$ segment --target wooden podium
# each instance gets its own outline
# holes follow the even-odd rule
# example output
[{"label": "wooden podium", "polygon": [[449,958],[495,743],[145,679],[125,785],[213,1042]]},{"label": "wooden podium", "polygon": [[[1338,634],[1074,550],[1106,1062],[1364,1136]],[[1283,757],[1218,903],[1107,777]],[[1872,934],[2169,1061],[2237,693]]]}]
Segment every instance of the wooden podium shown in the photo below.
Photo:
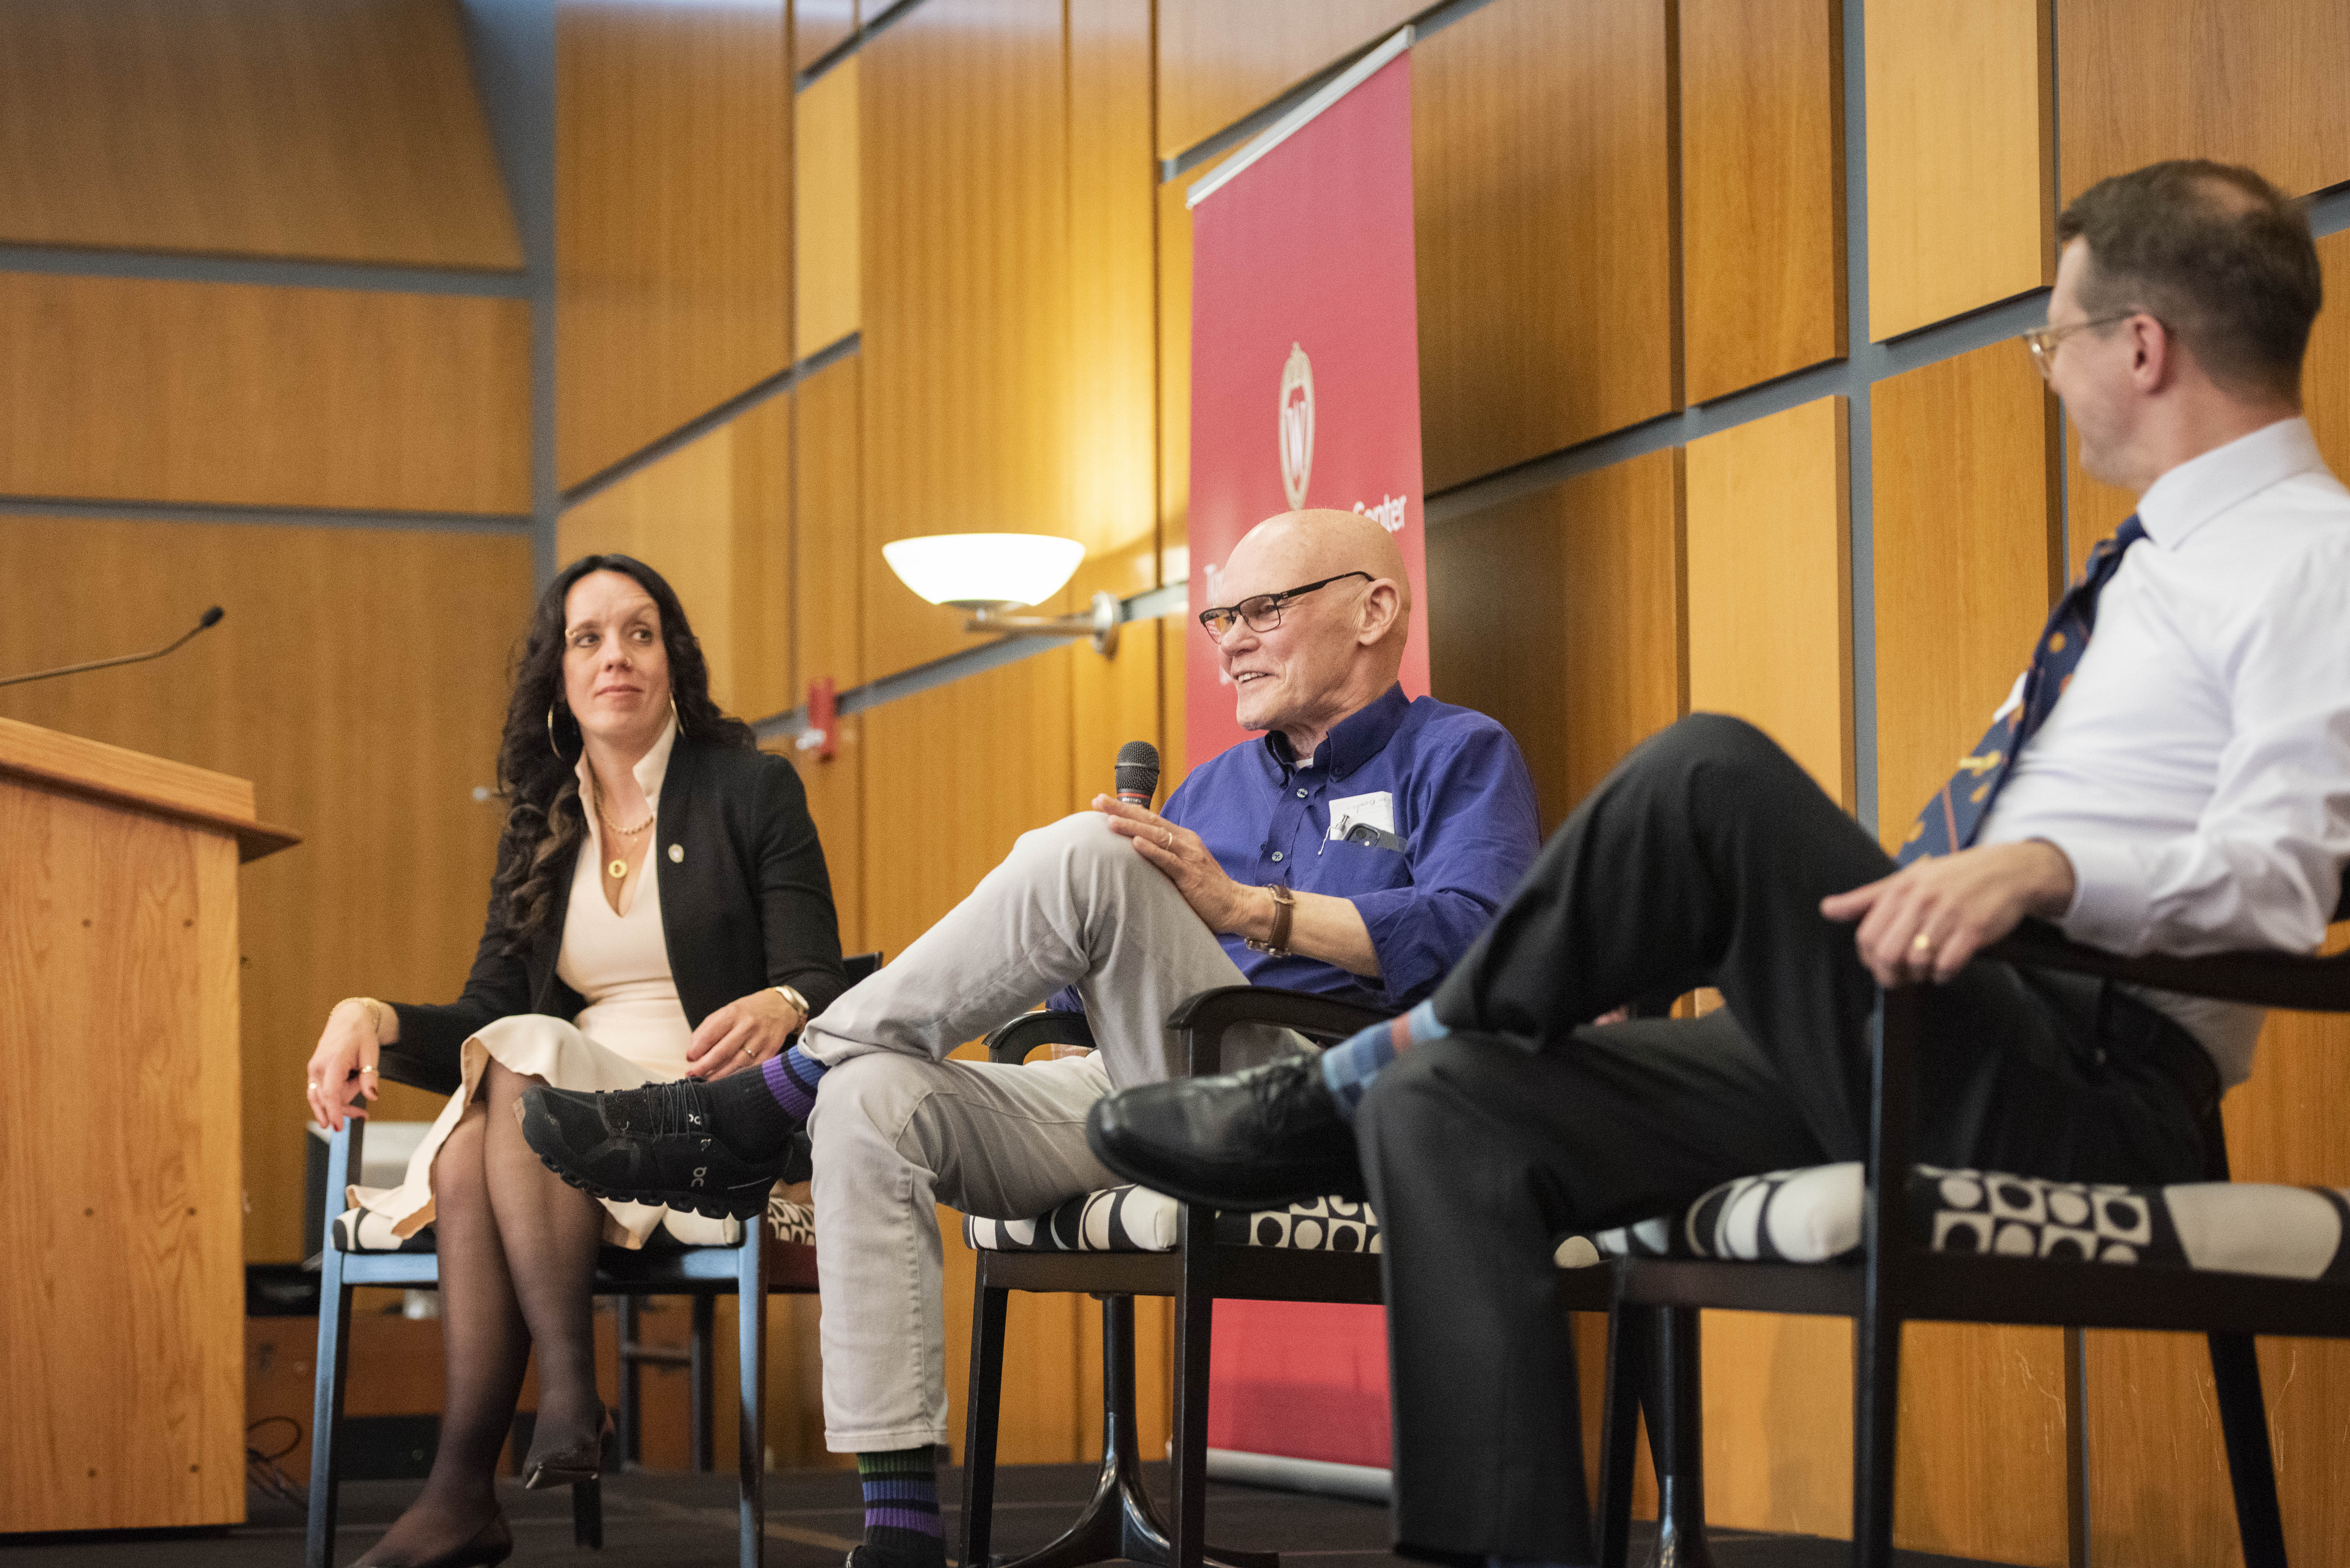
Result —
[{"label": "wooden podium", "polygon": [[230,1524],[245,1517],[237,865],[299,841],[256,820],[248,782],[0,718],[0,1532]]}]

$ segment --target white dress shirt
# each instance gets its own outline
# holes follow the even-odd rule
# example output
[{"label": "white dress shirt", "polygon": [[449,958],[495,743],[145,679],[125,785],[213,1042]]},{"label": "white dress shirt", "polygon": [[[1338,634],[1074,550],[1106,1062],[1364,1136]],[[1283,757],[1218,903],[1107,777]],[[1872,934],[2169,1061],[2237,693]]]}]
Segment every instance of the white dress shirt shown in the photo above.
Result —
[{"label": "white dress shirt", "polygon": [[[2100,597],[2089,645],[2045,724],[2026,742],[1978,838],[1983,844],[2045,838],[2069,857],[2077,891],[2060,924],[2072,939],[2124,953],[2202,954],[2249,948],[2309,951],[2322,942],[2350,855],[2350,494],[2327,469],[2303,419],[2278,421],[2168,471],[2141,497],[2137,513],[2147,536],[2129,549]],[[2230,1086],[2249,1076],[2262,1009],[2149,992],[2142,993],[2204,1043]]]}]

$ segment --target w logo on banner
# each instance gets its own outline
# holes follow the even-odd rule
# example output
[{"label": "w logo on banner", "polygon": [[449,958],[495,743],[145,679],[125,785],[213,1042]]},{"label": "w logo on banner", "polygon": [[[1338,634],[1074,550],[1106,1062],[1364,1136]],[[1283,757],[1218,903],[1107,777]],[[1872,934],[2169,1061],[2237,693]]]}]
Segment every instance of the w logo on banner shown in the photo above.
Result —
[{"label": "w logo on banner", "polygon": [[1284,490],[1291,510],[1304,508],[1311,473],[1315,431],[1314,386],[1310,358],[1295,341],[1282,374],[1278,418],[1278,448]]}]

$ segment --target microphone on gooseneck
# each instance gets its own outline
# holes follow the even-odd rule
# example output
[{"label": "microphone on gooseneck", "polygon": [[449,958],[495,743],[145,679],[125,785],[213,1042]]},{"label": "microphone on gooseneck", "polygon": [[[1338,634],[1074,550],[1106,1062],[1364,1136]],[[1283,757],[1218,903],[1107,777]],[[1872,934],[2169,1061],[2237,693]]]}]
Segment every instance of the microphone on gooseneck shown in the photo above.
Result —
[{"label": "microphone on gooseneck", "polygon": [[1135,741],[1123,744],[1117,754],[1115,765],[1115,790],[1119,800],[1149,809],[1151,805],[1160,776],[1160,761],[1156,747],[1148,742]]},{"label": "microphone on gooseneck", "polygon": [[222,607],[215,605],[203,613],[196,626],[168,645],[149,652],[118,657],[0,679],[0,688],[159,659],[172,652],[200,633],[217,624],[225,615]]}]

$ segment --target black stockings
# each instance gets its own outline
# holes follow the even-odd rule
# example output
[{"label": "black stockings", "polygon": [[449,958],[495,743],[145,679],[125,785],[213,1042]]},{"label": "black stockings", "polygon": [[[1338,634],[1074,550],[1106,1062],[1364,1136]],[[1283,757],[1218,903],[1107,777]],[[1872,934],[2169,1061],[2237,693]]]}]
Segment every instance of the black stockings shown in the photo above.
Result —
[{"label": "black stockings", "polygon": [[535,1344],[539,1366],[538,1441],[556,1444],[599,1428],[604,1413],[595,1385],[591,1283],[603,1219],[601,1205],[548,1171],[525,1144],[514,1114],[522,1091],[535,1083],[492,1061],[478,1096],[436,1156],[433,1176],[446,1390],[440,1446],[425,1489],[367,1558],[404,1561],[444,1551],[473,1535],[496,1511],[494,1476]]}]

